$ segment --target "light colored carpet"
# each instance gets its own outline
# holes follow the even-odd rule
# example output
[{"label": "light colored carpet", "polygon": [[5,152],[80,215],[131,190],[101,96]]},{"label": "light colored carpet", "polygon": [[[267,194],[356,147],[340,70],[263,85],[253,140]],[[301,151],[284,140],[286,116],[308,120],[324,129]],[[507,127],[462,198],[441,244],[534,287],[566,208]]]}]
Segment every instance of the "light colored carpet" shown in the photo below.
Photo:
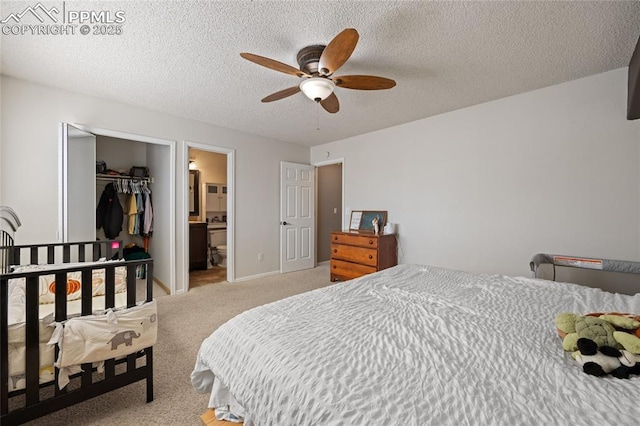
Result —
[{"label": "light colored carpet", "polygon": [[191,385],[190,377],[201,342],[218,327],[232,317],[248,309],[300,293],[331,285],[328,265],[323,265],[314,269],[286,274],[280,274],[249,281],[233,283],[224,282],[192,288],[188,293],[175,296],[158,297],[158,341],[154,348],[154,402],[145,403],[145,386],[143,381],[133,384],[70,407],[28,423],[32,425],[108,425],[200,425],[199,416],[206,411],[209,395],[195,393]]}]

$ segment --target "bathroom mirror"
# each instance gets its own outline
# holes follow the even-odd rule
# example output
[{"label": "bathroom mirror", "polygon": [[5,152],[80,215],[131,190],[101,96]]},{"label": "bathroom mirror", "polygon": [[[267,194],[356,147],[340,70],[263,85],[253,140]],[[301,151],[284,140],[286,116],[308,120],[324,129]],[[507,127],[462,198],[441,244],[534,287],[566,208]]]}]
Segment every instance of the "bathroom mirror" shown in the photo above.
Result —
[{"label": "bathroom mirror", "polygon": [[200,208],[199,207],[199,170],[189,170],[189,216],[198,216]]}]

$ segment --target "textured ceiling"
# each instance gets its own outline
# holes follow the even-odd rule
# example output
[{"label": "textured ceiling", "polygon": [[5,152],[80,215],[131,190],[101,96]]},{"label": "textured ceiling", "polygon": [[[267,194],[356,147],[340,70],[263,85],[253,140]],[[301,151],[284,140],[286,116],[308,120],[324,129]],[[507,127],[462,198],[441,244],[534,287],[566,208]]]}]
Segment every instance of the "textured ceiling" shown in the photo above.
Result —
[{"label": "textured ceiling", "polygon": [[[311,146],[356,135],[621,67],[627,66],[640,32],[640,1],[573,2],[525,1],[494,2],[317,1],[122,2],[100,1],[64,1],[65,11],[125,11],[122,35],[2,35],[2,74],[121,102],[285,141]],[[356,27],[361,37],[352,57],[335,75],[368,74],[396,79],[396,88],[380,91],[360,91],[336,88],[341,112],[330,115],[301,94],[266,104],[259,102],[264,96],[299,83],[297,78],[256,65],[239,57],[239,52],[250,52],[296,66],[296,51],[309,44],[326,44],[344,28]],[[38,2],[2,1],[1,20]],[[23,15],[20,24],[38,24],[35,16]],[[45,7],[62,9],[63,2],[42,2]]]}]

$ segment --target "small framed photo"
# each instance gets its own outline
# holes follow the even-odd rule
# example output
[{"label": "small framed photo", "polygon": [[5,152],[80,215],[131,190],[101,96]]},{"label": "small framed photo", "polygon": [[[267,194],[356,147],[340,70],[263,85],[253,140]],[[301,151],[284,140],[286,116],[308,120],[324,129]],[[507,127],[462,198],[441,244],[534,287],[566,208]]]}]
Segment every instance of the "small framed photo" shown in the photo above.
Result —
[{"label": "small framed photo", "polygon": [[349,229],[351,231],[358,231],[360,228],[363,211],[352,211],[351,214]]}]

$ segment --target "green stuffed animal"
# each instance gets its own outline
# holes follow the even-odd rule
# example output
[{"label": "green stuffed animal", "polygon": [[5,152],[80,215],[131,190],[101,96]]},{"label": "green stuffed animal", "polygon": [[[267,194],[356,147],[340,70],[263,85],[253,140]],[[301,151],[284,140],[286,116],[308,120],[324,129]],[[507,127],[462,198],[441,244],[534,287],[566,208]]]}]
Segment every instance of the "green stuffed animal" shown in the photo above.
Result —
[{"label": "green stuffed animal", "polygon": [[563,339],[563,347],[564,351],[573,352],[579,349],[577,343],[580,338],[585,338],[594,341],[598,347],[603,346],[610,346],[616,348],[621,348],[621,346],[614,337],[614,333],[616,330],[613,325],[601,318],[590,316],[577,315],[572,313],[561,313],[555,318],[555,323],[559,333]]},{"label": "green stuffed animal", "polygon": [[627,351],[635,355],[640,356],[640,337],[637,337],[636,335],[625,332],[619,331],[614,331],[614,337],[619,344]]},{"label": "green stuffed animal", "polygon": [[640,374],[640,316],[629,314],[598,314],[578,315],[571,313],[561,313],[554,319],[558,333],[563,339],[563,349],[571,354],[572,358],[582,366],[585,373],[597,376],[612,375],[619,378],[627,378],[631,375]]}]

